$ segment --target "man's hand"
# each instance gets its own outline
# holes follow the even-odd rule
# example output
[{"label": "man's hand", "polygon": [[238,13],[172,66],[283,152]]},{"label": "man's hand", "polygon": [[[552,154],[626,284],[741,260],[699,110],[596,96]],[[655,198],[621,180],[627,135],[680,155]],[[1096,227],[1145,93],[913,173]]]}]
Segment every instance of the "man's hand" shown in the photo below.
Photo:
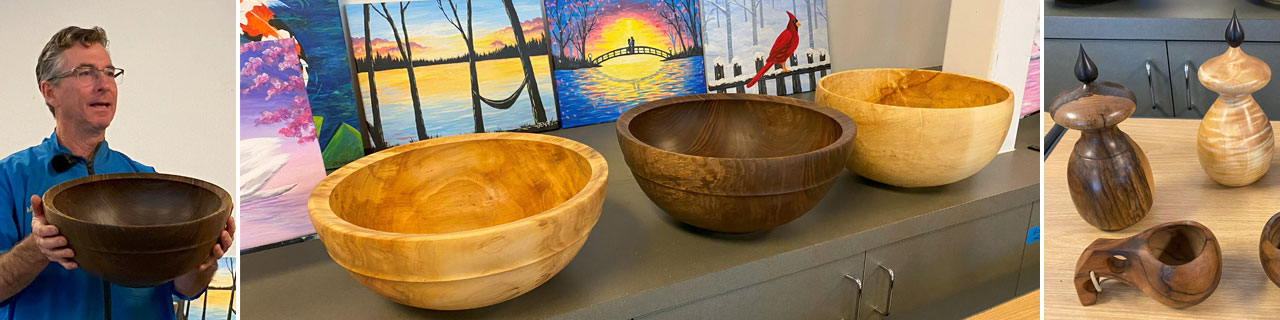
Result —
[{"label": "man's hand", "polygon": [[221,233],[217,243],[213,247],[209,255],[206,259],[199,267],[197,271],[205,271],[206,269],[213,268],[216,270],[217,262],[225,253],[231,247],[236,229],[235,219],[233,215],[229,215],[225,228]]},{"label": "man's hand", "polygon": [[216,270],[218,261],[232,245],[236,228],[235,220],[233,216],[229,216],[226,225],[205,261],[195,270],[179,277],[174,280],[175,289],[184,296],[189,297],[194,297],[204,291],[211,281]]},{"label": "man's hand", "polygon": [[73,250],[67,247],[68,243],[66,238],[60,234],[60,232],[56,226],[49,225],[46,219],[42,202],[39,196],[33,195],[30,200],[31,201],[33,216],[31,224],[32,228],[32,234],[40,251],[49,261],[58,263],[65,269],[69,270],[77,268],[78,264],[71,260],[74,256]]}]

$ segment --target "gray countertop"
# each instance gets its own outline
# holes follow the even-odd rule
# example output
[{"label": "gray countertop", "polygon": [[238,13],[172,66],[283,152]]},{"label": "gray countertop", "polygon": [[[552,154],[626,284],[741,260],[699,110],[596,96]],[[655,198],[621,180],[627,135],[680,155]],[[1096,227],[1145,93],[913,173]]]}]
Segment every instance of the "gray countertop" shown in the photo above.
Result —
[{"label": "gray countertop", "polygon": [[1118,0],[1106,3],[1090,5],[1075,5],[1061,4],[1054,0],[1044,0],[1044,38],[1089,39],[1165,40],[1223,41],[1225,29],[1233,11],[1236,10],[1246,33],[1246,41],[1280,41],[1280,5],[1274,5],[1262,0]]},{"label": "gray countertop", "polygon": [[674,221],[643,195],[622,158],[612,123],[553,131],[549,134],[577,140],[598,150],[612,166],[607,193],[601,217],[580,253],[564,270],[537,289],[509,301],[485,308],[447,312],[425,310],[399,305],[364,289],[328,257],[320,241],[311,241],[244,255],[242,264],[243,312],[256,318],[331,318],[366,319],[417,318],[570,318],[613,319],[637,316],[799,271],[943,227],[993,214],[997,208],[1009,208],[1039,199],[1040,155],[1026,146],[1038,145],[1040,121],[1038,114],[1020,122],[1017,150],[996,156],[991,164],[974,176],[951,185],[929,188],[907,189],[892,187],[860,178],[846,170],[828,194],[810,213],[770,231],[744,235],[724,235],[703,231]]}]

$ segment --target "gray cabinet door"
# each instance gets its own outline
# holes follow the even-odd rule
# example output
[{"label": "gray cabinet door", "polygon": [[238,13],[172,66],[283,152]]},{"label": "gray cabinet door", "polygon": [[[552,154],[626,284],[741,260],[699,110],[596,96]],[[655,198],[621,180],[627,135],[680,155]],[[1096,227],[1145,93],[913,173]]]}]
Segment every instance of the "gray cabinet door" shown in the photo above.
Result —
[{"label": "gray cabinet door", "polygon": [[1030,210],[1034,207],[1031,203],[982,218],[921,235],[868,251],[864,271],[864,287],[859,319],[953,319],[968,316],[1013,298],[1016,290],[1022,260]]},{"label": "gray cabinet door", "polygon": [[860,281],[865,255],[859,254],[854,256],[781,277],[673,308],[656,312],[639,318],[645,320],[673,319],[853,319],[860,292],[858,283],[854,279]]},{"label": "gray cabinet door", "polygon": [[[1224,53],[1228,47],[1226,43],[1221,41],[1206,42],[1192,41],[1168,41],[1169,59],[1171,63],[1173,80],[1172,84],[1174,105],[1180,118],[1201,118],[1219,95],[1205,88],[1198,80],[1198,69],[1206,60]],[[1280,84],[1272,83],[1252,95],[1271,120],[1280,120]],[[1280,62],[1280,43],[1246,42],[1241,46],[1245,53],[1256,57],[1276,68]]]},{"label": "gray cabinet door", "polygon": [[[1035,290],[1040,289],[1040,281],[1041,275],[1040,271],[1041,259],[1040,253],[1041,243],[1038,239],[1035,242],[1027,243],[1032,238],[1029,234],[1024,241],[1025,245],[1023,251],[1022,260],[1017,289],[1015,295],[1020,296]],[[1035,227],[1037,238],[1040,224],[1040,203],[1036,202],[1033,206],[1029,215],[1028,231]]]},{"label": "gray cabinet door", "polygon": [[[1046,39],[1043,54],[1043,76],[1045,104],[1051,103],[1053,98],[1064,90],[1080,84],[1073,72],[1081,43],[1100,71],[1098,80],[1119,83],[1133,92],[1137,100],[1137,107],[1133,117],[1174,117],[1178,115],[1173,105],[1171,96],[1169,64],[1164,41],[1102,40],[1086,40]],[[1151,65],[1150,80],[1148,80],[1147,64]]]}]

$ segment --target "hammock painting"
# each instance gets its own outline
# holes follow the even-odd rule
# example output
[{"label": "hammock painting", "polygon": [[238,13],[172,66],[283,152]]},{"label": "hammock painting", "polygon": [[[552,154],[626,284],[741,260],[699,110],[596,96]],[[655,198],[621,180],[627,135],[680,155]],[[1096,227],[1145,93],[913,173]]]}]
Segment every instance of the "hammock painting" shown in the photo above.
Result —
[{"label": "hammock painting", "polygon": [[538,132],[560,128],[547,52],[546,35],[540,0],[473,1],[457,0],[355,4],[346,6],[352,46],[352,59],[357,68],[357,80],[364,104],[364,116],[375,148],[379,149],[437,137],[470,133],[503,131]]}]

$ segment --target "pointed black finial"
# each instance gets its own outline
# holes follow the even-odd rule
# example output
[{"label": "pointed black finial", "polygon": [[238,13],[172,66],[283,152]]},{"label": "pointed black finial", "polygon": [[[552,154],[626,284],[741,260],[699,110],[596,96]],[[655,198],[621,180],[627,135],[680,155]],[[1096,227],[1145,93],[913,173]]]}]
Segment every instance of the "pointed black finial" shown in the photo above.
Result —
[{"label": "pointed black finial", "polygon": [[1093,82],[1098,76],[1098,71],[1096,66],[1093,61],[1089,58],[1082,45],[1081,44],[1078,59],[1075,68],[1075,75],[1078,80],[1086,84]]},{"label": "pointed black finial", "polygon": [[1233,15],[1225,32],[1225,39],[1231,47],[1239,47],[1244,40],[1244,32],[1239,22],[1234,9],[1233,11]]}]

